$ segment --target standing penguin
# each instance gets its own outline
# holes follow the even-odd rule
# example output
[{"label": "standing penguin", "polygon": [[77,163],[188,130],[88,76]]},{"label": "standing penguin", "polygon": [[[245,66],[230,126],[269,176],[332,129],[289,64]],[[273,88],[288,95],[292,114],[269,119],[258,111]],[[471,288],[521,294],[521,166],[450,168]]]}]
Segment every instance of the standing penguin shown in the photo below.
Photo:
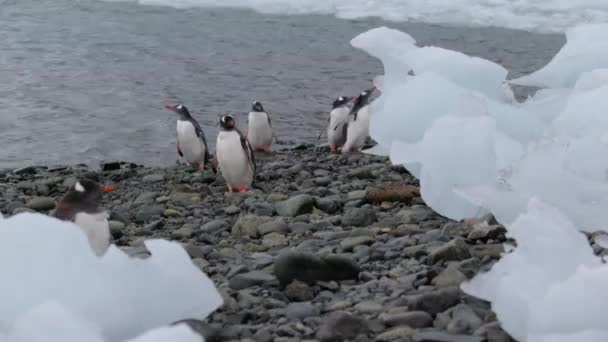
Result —
[{"label": "standing penguin", "polygon": [[54,216],[60,220],[73,222],[80,227],[87,237],[91,248],[96,255],[100,256],[104,254],[108,248],[111,242],[111,237],[108,220],[109,215],[101,206],[102,193],[113,191],[115,187],[109,186],[103,186],[92,179],[83,178],[76,182],[74,186],[70,189],[58,203]]},{"label": "standing penguin", "polygon": [[260,101],[253,101],[252,110],[248,115],[248,126],[247,139],[255,151],[261,151],[270,152],[270,147],[273,135],[271,121],[268,113],[264,109]]},{"label": "standing penguin", "polygon": [[350,111],[349,116],[346,141],[342,149],[343,154],[356,149],[359,149],[364,146],[366,138],[369,136],[369,99],[372,93],[377,88],[373,87],[371,89],[363,91],[356,99]]},{"label": "standing penguin", "polygon": [[201,127],[197,121],[192,117],[186,106],[180,104],[176,106],[166,106],[166,108],[173,111],[178,114],[177,125],[176,123],[177,135],[177,150],[179,155],[185,159],[187,163],[194,167],[198,167],[199,170],[203,171],[210,158],[209,151],[205,136]]},{"label": "standing penguin", "polygon": [[236,128],[234,118],[230,115],[223,115],[220,119],[220,126],[221,130],[218,135],[216,147],[216,153],[218,164],[223,176],[227,183],[230,192],[234,192],[237,190],[241,192],[245,192],[251,188],[255,177],[256,168],[253,150],[249,142],[241,132]]},{"label": "standing penguin", "polygon": [[333,103],[332,110],[329,115],[329,121],[327,131],[328,142],[331,152],[334,152],[345,143],[347,134],[347,126],[349,110],[346,104],[354,98],[352,97],[339,96]]}]

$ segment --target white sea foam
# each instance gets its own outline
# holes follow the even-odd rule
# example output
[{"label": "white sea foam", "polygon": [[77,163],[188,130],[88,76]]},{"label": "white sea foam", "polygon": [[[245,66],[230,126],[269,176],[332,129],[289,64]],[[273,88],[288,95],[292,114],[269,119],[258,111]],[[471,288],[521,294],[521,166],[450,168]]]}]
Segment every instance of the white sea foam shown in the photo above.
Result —
[{"label": "white sea foam", "polygon": [[134,2],[144,5],[159,5],[179,8],[198,7],[222,7],[251,9],[262,13],[295,15],[302,14],[327,14],[346,19],[354,19],[374,16],[393,21],[409,21],[450,24],[462,26],[492,26],[522,29],[541,32],[562,32],[566,29],[582,23],[602,23],[608,21],[608,1],[596,0],[524,0],[517,1],[507,0],[337,0],[171,0],[105,0],[109,1],[125,1]]}]

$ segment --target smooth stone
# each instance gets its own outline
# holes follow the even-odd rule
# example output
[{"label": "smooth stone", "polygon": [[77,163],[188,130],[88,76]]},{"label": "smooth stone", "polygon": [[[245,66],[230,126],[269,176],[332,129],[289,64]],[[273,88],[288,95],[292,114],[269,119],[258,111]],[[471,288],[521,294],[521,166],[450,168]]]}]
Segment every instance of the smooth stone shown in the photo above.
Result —
[{"label": "smooth stone", "polygon": [[408,326],[412,328],[422,328],[429,327],[433,325],[433,319],[431,315],[423,311],[407,311],[403,312],[397,312],[393,313],[389,312],[383,314],[379,317],[382,322],[388,326]]},{"label": "smooth stone", "polygon": [[165,206],[161,205],[152,205],[148,206],[145,206],[138,210],[136,214],[135,215],[135,221],[142,222],[144,222],[154,218],[159,217],[161,216],[165,209]]},{"label": "smooth stone", "polygon": [[502,235],[503,235],[507,232],[505,228],[501,225],[489,225],[485,223],[481,223],[474,226],[472,231],[469,234],[467,238],[471,240],[480,240],[495,239]]},{"label": "smooth stone", "polygon": [[451,321],[447,324],[446,330],[448,333],[459,334],[468,334],[472,333],[476,330],[483,325],[483,321],[471,307],[465,304],[460,304],[450,309],[448,314],[451,316]]},{"label": "smooth stone", "polygon": [[229,226],[227,222],[226,221],[221,219],[217,219],[206,223],[202,226],[201,227],[201,231],[207,233],[218,233],[216,232],[227,230]]},{"label": "smooth stone", "polygon": [[186,226],[179,229],[172,231],[171,234],[174,238],[182,239],[183,238],[191,238],[194,234],[194,230],[192,227]]},{"label": "smooth stone", "polygon": [[299,303],[290,303],[285,309],[285,317],[293,319],[302,319],[313,316],[317,316],[320,314],[320,310],[315,306],[309,303],[305,302]]},{"label": "smooth stone", "polygon": [[432,279],[431,283],[435,286],[440,288],[442,287],[459,286],[463,282],[467,280],[467,277],[456,267],[458,266],[450,265],[445,269],[438,275]]},{"label": "smooth stone", "polygon": [[289,230],[297,234],[306,234],[312,231],[316,230],[316,226],[312,224],[308,223],[300,222],[296,222],[289,225]]},{"label": "smooth stone", "polygon": [[119,238],[123,235],[123,231],[126,227],[124,223],[117,221],[108,221],[109,228],[112,236],[115,238]]},{"label": "smooth stone", "polygon": [[323,325],[318,330],[316,336],[321,342],[330,342],[353,341],[358,337],[367,335],[369,331],[368,322],[362,318],[354,316],[350,313],[337,311],[330,314],[324,321]]},{"label": "smooth stone", "polygon": [[296,280],[287,286],[284,291],[285,295],[292,301],[303,302],[312,300],[314,297],[314,293],[311,287],[304,283]]},{"label": "smooth stone", "polygon": [[474,333],[474,335],[484,337],[487,341],[498,342],[510,342],[513,340],[509,336],[501,327],[499,322],[492,322],[479,327]]},{"label": "smooth stone", "polygon": [[448,288],[442,289],[406,297],[407,298],[408,306],[414,311],[423,311],[433,315],[443,312],[449,308],[458,304],[460,300],[460,292],[458,287],[452,287]]},{"label": "smooth stone", "polygon": [[273,220],[271,217],[263,216],[259,216],[248,214],[239,218],[232,228],[232,235],[237,236],[250,237],[254,238],[258,236],[258,227]]},{"label": "smooth stone", "polygon": [[463,260],[467,259],[471,257],[471,253],[469,251],[469,247],[463,239],[458,237],[454,239],[440,247],[432,251],[429,255],[430,263],[433,264],[443,261],[456,261]]},{"label": "smooth stone", "polygon": [[266,285],[272,283],[277,279],[275,277],[265,272],[261,271],[250,271],[252,272],[242,273],[238,274],[229,280],[229,287],[234,290],[240,290],[260,285]]},{"label": "smooth stone", "polygon": [[383,311],[384,307],[381,303],[372,301],[364,301],[355,305],[354,308],[361,313],[378,313],[382,311]]},{"label": "smooth stone", "polygon": [[325,197],[321,198],[317,198],[315,201],[315,207],[324,212],[328,214],[333,214],[339,211],[340,207],[340,204],[339,199],[331,197]]},{"label": "smooth stone", "polygon": [[319,281],[339,281],[352,279],[357,280],[360,270],[359,266],[349,259],[341,256],[335,255],[319,256],[315,254],[296,252],[289,252],[281,255],[276,259],[274,266],[274,271],[281,284],[285,286],[289,284],[295,279],[308,283],[313,283]]},{"label": "smooth stone", "polygon": [[165,179],[164,175],[160,174],[149,174],[151,175],[147,175],[142,178],[142,182],[147,183],[156,183],[164,181]]},{"label": "smooth stone", "polygon": [[373,238],[368,236],[357,236],[355,237],[350,237],[345,239],[340,242],[340,246],[344,252],[351,252],[356,247],[362,245],[371,245],[377,241]]},{"label": "smooth stone", "polygon": [[156,197],[157,197],[157,193],[153,192],[143,192],[135,199],[134,203],[137,204],[141,204],[152,203],[154,202]]},{"label": "smooth stone", "polygon": [[429,219],[430,217],[434,215],[433,211],[427,207],[409,207],[411,208],[404,209],[398,212],[396,216],[402,223],[409,224],[417,224],[424,221]]},{"label": "smooth stone", "polygon": [[393,341],[400,340],[404,338],[409,337],[415,334],[415,330],[407,326],[397,327],[389,330],[382,333],[376,337],[375,341],[384,342],[388,342]]},{"label": "smooth stone", "polygon": [[346,199],[347,202],[352,201],[362,201],[366,200],[367,196],[367,191],[365,190],[355,190],[357,191],[352,191],[347,194]]},{"label": "smooth stone", "polygon": [[163,210],[163,216],[168,218],[170,217],[174,217],[181,216],[180,212],[176,211],[178,210],[168,208],[170,209]]},{"label": "smooth stone", "polygon": [[289,233],[290,230],[288,224],[282,219],[280,218],[263,224],[258,227],[258,231],[259,235],[265,235],[271,233]]},{"label": "smooth stone", "polygon": [[238,207],[233,205],[228,207],[227,206],[224,210],[224,213],[228,215],[235,215],[241,212],[241,209]]},{"label": "smooth stone", "polygon": [[262,241],[262,245],[271,248],[283,246],[287,246],[289,243],[287,238],[285,235],[274,232],[268,234],[263,237]]},{"label": "smooth stone", "polygon": [[482,259],[485,257],[489,257],[495,259],[499,259],[504,251],[504,244],[483,244],[481,245],[474,245],[470,247],[470,254],[475,257]]},{"label": "smooth stone", "polygon": [[48,211],[54,209],[56,206],[55,200],[53,198],[47,197],[35,197],[26,203],[27,208],[37,211]]},{"label": "smooth stone", "polygon": [[436,342],[482,342],[484,341],[481,337],[477,336],[461,335],[454,335],[441,332],[420,332],[413,335],[412,340],[414,342],[427,342],[431,341]]},{"label": "smooth stone", "polygon": [[314,208],[314,199],[310,195],[302,194],[289,198],[288,200],[276,203],[275,207],[278,215],[286,217],[295,217],[299,215],[312,213]]},{"label": "smooth stone", "polygon": [[375,210],[370,208],[353,208],[348,211],[343,215],[342,220],[342,226],[352,226],[359,227],[368,226],[374,223],[378,220]]}]

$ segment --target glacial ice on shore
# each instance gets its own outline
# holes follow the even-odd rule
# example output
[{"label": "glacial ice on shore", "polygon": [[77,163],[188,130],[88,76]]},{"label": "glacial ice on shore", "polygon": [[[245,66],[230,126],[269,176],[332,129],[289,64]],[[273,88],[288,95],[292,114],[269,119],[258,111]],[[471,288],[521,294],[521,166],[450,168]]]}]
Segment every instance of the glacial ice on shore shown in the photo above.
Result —
[{"label": "glacial ice on shore", "polygon": [[520,85],[553,88],[572,88],[582,73],[591,71],[597,69],[608,67],[608,24],[593,24],[577,26],[566,31],[567,42],[547,65],[539,70],[527,75],[511,80],[510,83]]},{"label": "glacial ice on shore", "polygon": [[533,197],[527,205],[527,211],[511,224],[507,226],[508,231],[507,236],[517,240],[517,247],[511,252],[506,254],[492,267],[491,271],[478,275],[470,281],[465,283],[460,287],[468,294],[490,301],[495,312],[504,329],[520,342],[563,341],[592,342],[605,341],[608,336],[608,318],[603,313],[606,306],[605,285],[608,280],[608,265],[602,263],[601,259],[595,256],[585,236],[578,232],[578,228],[561,212]]},{"label": "glacial ice on shore", "polygon": [[[483,214],[482,208],[489,209],[500,222],[506,225],[508,236],[516,240],[517,246],[505,255],[488,271],[461,285],[464,292],[490,301],[503,328],[520,342],[548,342],[560,341],[599,342],[608,340],[608,320],[603,313],[606,304],[604,290],[608,277],[608,267],[595,255],[582,231],[608,230],[608,118],[608,71],[603,63],[592,64],[607,48],[605,35],[595,35],[602,29],[585,27],[572,30],[568,45],[543,72],[532,74],[556,87],[542,90],[524,103],[509,103],[508,99],[495,98],[460,79],[443,77],[440,69],[418,73],[397,85],[387,83],[370,117],[373,125],[372,138],[385,144],[378,150],[389,151],[393,163],[403,163],[420,181],[422,197],[427,204],[440,214],[456,220]],[[591,32],[588,38],[577,36],[584,32]],[[404,57],[401,64],[414,65]],[[385,73],[385,80],[393,76]]]},{"label": "glacial ice on shore", "polygon": [[152,255],[146,259],[131,258],[113,245],[103,257],[97,257],[91,252],[84,234],[73,224],[39,214],[23,213],[0,221],[0,267],[3,271],[3,279],[0,283],[0,291],[3,295],[0,308],[0,340],[13,342],[30,341],[74,342],[79,341],[125,341],[147,332],[145,336],[140,336],[135,341],[142,342],[160,341],[163,336],[173,341],[187,342],[201,341],[200,336],[185,327],[167,327],[170,323],[187,318],[203,318],[222,305],[222,298],[210,279],[193,264],[185,250],[178,243],[161,240],[149,240],[144,243]]}]

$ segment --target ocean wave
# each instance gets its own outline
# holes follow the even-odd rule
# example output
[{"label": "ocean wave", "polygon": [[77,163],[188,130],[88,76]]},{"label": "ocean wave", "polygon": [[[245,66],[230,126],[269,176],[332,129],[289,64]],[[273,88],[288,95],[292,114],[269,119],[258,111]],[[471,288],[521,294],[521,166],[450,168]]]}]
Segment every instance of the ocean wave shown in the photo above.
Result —
[{"label": "ocean wave", "polygon": [[581,24],[608,22],[608,1],[586,0],[416,0],[224,0],[220,1],[214,0],[103,0],[107,1],[122,1],[133,2],[143,5],[166,6],[178,8],[206,7],[217,8],[244,8],[267,14],[283,14],[288,15],[317,14],[332,15],[344,19],[354,19],[370,17],[379,17],[386,20],[402,22],[406,21],[480,27],[502,27],[539,32],[562,32],[571,27]]}]

